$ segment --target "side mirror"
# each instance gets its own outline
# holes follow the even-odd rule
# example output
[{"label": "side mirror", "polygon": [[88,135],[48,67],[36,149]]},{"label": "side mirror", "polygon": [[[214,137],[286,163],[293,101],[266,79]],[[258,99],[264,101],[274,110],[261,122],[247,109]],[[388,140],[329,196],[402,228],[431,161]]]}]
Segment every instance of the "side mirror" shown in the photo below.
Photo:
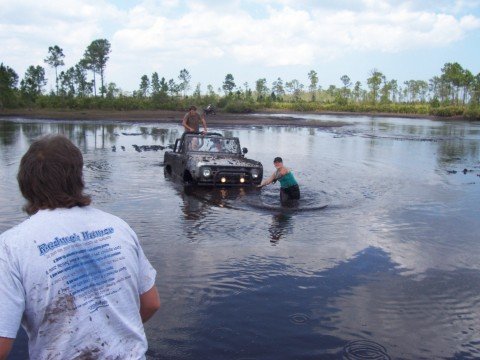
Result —
[{"label": "side mirror", "polygon": [[245,146],[243,149],[242,147],[242,153],[245,154],[249,151],[248,150]]}]

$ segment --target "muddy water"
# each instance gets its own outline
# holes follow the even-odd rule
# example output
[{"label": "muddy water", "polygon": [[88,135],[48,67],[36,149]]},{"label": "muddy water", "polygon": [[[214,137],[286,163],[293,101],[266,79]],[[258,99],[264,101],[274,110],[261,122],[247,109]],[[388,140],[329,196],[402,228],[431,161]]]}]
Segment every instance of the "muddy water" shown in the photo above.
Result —
[{"label": "muddy water", "polygon": [[[158,272],[157,282],[163,302],[161,310],[146,326],[149,343],[148,358],[175,359],[466,359],[480,358],[480,228],[479,217],[480,189],[480,124],[392,118],[307,116],[298,120],[300,127],[270,127],[216,128],[212,130],[239,137],[242,145],[249,149],[247,156],[262,161],[267,175],[273,172],[272,158],[282,156],[299,181],[303,198],[295,208],[281,208],[278,198],[278,184],[260,190],[198,190],[186,195],[182,186],[163,176],[163,151],[136,151],[132,145],[169,145],[180,133],[180,127],[173,125],[30,121],[19,119],[0,122],[0,233],[24,219],[20,209],[23,203],[15,179],[20,158],[33,138],[46,133],[65,133],[79,146],[85,156],[85,179],[96,206],[124,218],[138,234],[147,255]],[[343,121],[346,125],[336,128],[309,128],[300,126],[307,121]],[[11,358],[24,358],[26,344],[21,333]]]}]

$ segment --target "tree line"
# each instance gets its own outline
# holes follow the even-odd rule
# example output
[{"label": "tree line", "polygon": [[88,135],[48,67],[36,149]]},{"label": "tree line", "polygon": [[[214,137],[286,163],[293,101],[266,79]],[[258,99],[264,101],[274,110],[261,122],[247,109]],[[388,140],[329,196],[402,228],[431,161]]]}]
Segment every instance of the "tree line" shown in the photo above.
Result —
[{"label": "tree line", "polygon": [[90,44],[77,64],[65,70],[60,69],[65,66],[63,49],[57,45],[49,47],[44,62],[55,70],[55,89],[48,93],[44,90],[47,83],[45,67],[30,65],[20,81],[17,73],[7,65],[0,63],[0,108],[40,107],[45,108],[71,108],[78,109],[91,108],[119,110],[152,109],[184,110],[192,101],[199,105],[211,104],[230,112],[246,112],[265,109],[276,109],[306,111],[341,111],[428,114],[443,116],[462,115],[480,119],[480,73],[475,75],[456,62],[444,64],[438,75],[427,81],[413,79],[400,83],[394,79],[389,79],[378,69],[371,70],[365,84],[353,80],[347,75],[340,76],[341,86],[330,85],[324,88],[320,85],[318,73],[314,70],[308,71],[308,84],[302,84],[298,79],[284,80],[279,77],[270,83],[264,78],[258,78],[252,88],[246,81],[239,86],[231,73],[226,75],[221,87],[216,89],[210,84],[203,93],[200,83],[196,83],[192,92],[191,75],[187,69],[182,69],[176,79],[167,79],[156,72],[142,75],[137,89],[130,93],[122,91],[115,83],[105,81],[105,72],[111,49],[108,39],[96,39]]}]

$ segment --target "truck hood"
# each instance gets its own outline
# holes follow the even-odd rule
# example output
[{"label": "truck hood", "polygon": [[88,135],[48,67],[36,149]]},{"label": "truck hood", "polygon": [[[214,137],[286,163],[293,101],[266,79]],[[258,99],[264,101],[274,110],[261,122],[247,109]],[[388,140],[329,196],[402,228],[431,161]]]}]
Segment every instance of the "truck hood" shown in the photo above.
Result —
[{"label": "truck hood", "polygon": [[196,154],[194,155],[190,155],[190,160],[193,160],[199,166],[222,166],[245,167],[262,167],[261,162],[246,158],[238,156],[225,155],[219,154],[212,155],[208,154]]}]

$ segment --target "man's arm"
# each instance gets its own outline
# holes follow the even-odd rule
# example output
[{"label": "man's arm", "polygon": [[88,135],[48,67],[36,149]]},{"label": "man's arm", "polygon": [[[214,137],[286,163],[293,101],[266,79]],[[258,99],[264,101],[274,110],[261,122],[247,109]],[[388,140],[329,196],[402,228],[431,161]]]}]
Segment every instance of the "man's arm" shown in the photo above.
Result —
[{"label": "man's arm", "polygon": [[151,289],[140,295],[140,313],[143,324],[148,321],[160,307],[160,302],[159,293],[154,285]]},{"label": "man's arm", "polygon": [[183,127],[187,130],[189,131],[193,131],[193,128],[189,127],[187,124],[188,112],[184,117],[182,123]]},{"label": "man's arm", "polygon": [[12,347],[14,340],[15,339],[10,338],[0,337],[0,360],[6,360],[9,353]]}]

